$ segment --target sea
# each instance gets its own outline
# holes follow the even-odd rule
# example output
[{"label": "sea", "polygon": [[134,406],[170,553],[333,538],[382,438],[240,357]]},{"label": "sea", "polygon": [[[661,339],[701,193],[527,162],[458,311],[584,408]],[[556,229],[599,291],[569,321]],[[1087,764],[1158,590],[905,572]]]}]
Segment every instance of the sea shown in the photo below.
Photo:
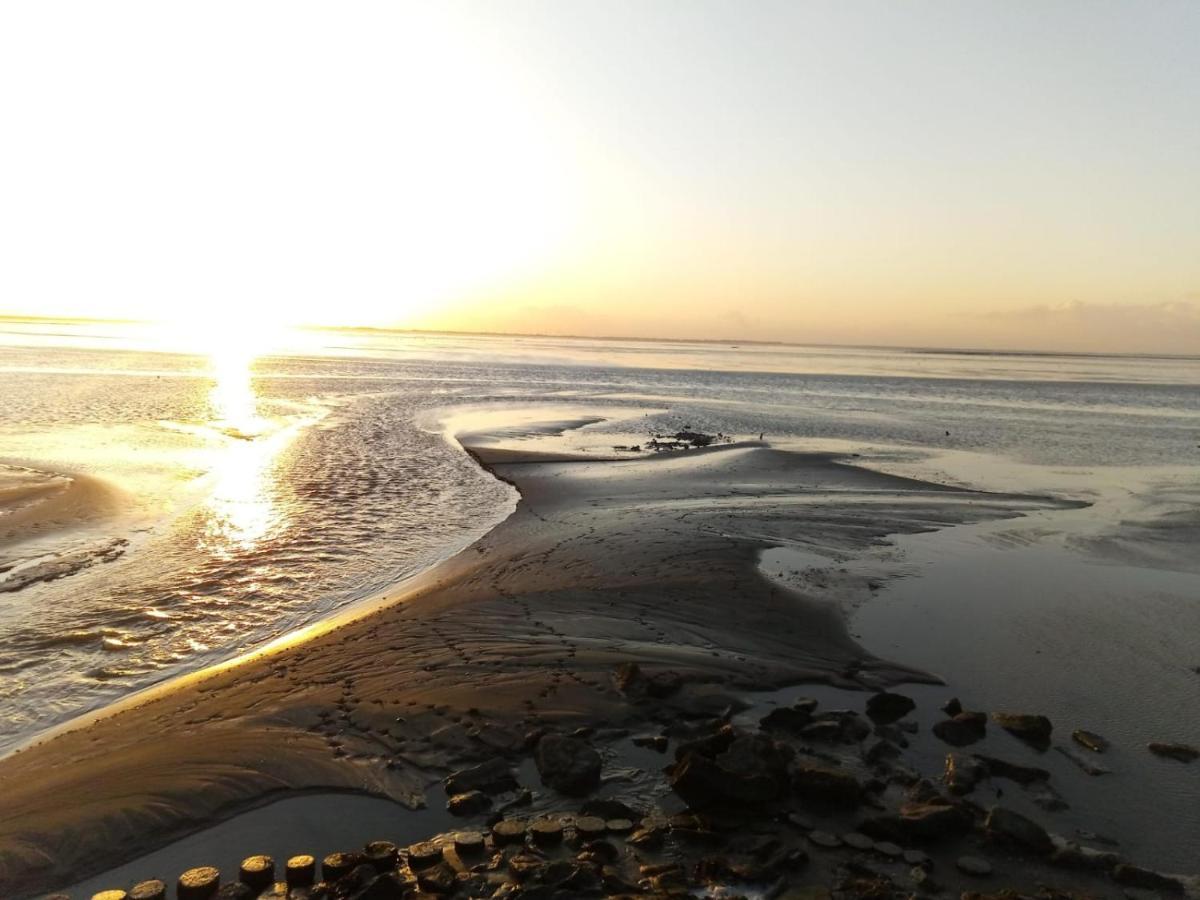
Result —
[{"label": "sea", "polygon": [[[1116,762],[1148,771],[1145,803],[1199,827],[1196,779],[1181,787],[1185,766],[1145,755],[1147,740],[1200,740],[1200,358],[626,340],[306,329],[262,338],[239,334],[177,349],[145,323],[0,320],[0,755],[152,685],[238,656],[381,593],[468,546],[514,510],[515,490],[481,470],[455,440],[464,420],[508,423],[508,436],[520,441],[524,423],[589,423],[554,432],[562,449],[610,453],[683,429],[839,454],[856,464],[963,487],[1085,500],[1085,507],[895,539],[862,564],[888,563],[888,578],[870,601],[845,610],[852,631],[869,651],[940,675],[982,709],[1014,704],[1108,734],[1117,744]],[[787,558],[767,557],[771,577],[788,578]]]}]

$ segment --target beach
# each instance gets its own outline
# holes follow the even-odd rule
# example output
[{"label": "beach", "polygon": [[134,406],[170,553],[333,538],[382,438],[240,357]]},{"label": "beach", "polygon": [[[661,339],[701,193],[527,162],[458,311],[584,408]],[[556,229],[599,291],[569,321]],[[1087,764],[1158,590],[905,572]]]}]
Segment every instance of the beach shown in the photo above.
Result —
[{"label": "beach", "polygon": [[[768,735],[815,764],[840,766],[862,784],[883,783],[876,813],[901,808],[907,774],[942,785],[950,746],[934,734],[944,703],[959,695],[968,710],[1052,714],[1055,747],[1033,748],[994,723],[968,752],[1044,772],[1024,787],[983,779],[972,798],[980,819],[961,836],[971,850],[991,857],[1006,884],[1112,885],[1105,871],[1051,862],[1045,853],[994,856],[983,817],[997,801],[1042,824],[1063,849],[1077,844],[1139,866],[1189,876],[1188,766],[1147,753],[1149,740],[1193,741],[1192,724],[1163,712],[1189,685],[1186,608],[1120,627],[1182,631],[1160,683],[1162,703],[1123,708],[1120,728],[1102,703],[1065,705],[1056,699],[1065,660],[1089,645],[1103,669],[1104,644],[1068,645],[1035,676],[1014,660],[1037,640],[954,620],[955,590],[976,571],[998,584],[1013,547],[1070,549],[1112,538],[1095,520],[1095,507],[1116,502],[1089,472],[983,461],[977,454],[931,456],[832,440],[708,430],[719,404],[666,412],[663,395],[616,394],[605,384],[588,396],[445,398],[410,417],[459,470],[487,484],[478,535],[384,589],[354,596],[236,654],[156,683],[131,681],[123,696],[30,734],[0,765],[6,813],[0,825],[0,882],[16,897],[69,887],[78,895],[203,864],[212,854],[309,852],[351,848],[349,843],[313,848],[312,840],[417,840],[485,825],[521,793],[506,792],[464,816],[449,816],[441,780],[456,770],[499,759],[530,794],[519,816],[578,815],[584,799],[549,786],[534,763],[544,734],[582,734],[604,761],[589,797],[623,803],[650,817],[681,812],[688,789],[663,770],[683,745],[724,724],[740,733]],[[833,880],[846,846],[827,855],[809,833],[770,814],[761,827],[811,856],[810,878]],[[651,452],[645,438],[662,421],[705,425],[711,445]],[[372,397],[331,411],[320,426],[295,437],[298,453],[311,436],[331,447],[337,429],[384,408]],[[890,690],[916,700],[902,735],[866,716],[868,699]],[[1084,773],[1070,734],[1097,728],[1114,746],[1088,765],[1114,770],[1103,776]],[[1170,554],[1170,543],[1145,541],[1145,515],[1120,539],[1127,553]],[[1154,791],[1185,804],[1178,828],[1154,829]],[[864,825],[862,811],[839,810],[808,828],[847,834]],[[789,713],[806,696],[821,704],[794,734],[765,724]],[[1099,577],[1048,555],[1043,571],[1064,586]],[[1190,588],[1190,573],[1160,569],[1159,605]],[[954,866],[963,849],[950,842],[938,877],[971,880]],[[1028,619],[996,597],[986,601],[1001,622]],[[887,761],[865,755],[880,741],[904,753]],[[948,649],[987,660],[991,668],[968,670]],[[924,590],[956,565],[972,565],[939,590]],[[56,591],[87,573],[33,586],[28,591]],[[919,614],[886,620],[915,599],[927,601]],[[1152,469],[1155,484],[1177,485],[1170,467]],[[970,653],[989,633],[997,635],[994,652]],[[373,835],[331,822],[361,817]],[[1132,593],[1150,577],[1126,566]],[[94,566],[112,579],[129,561]],[[312,538],[303,514],[289,527]],[[320,502],[347,489],[331,480]],[[736,835],[726,835],[726,850],[741,853]],[[362,552],[374,544],[368,515]],[[1045,596],[1039,611],[1066,608]],[[669,844],[667,859],[691,858]],[[986,559],[971,541],[1000,554]]]}]

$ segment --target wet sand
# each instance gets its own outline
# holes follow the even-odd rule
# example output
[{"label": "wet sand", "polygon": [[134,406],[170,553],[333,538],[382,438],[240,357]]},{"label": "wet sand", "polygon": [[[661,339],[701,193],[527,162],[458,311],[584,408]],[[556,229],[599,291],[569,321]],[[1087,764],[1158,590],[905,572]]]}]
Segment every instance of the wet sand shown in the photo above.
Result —
[{"label": "wet sand", "polygon": [[619,664],[637,661],[648,674],[667,669],[682,674],[685,687],[664,703],[681,717],[713,715],[731,705],[734,691],[775,688],[806,681],[860,689],[932,677],[867,655],[848,635],[834,597],[785,589],[763,576],[758,564],[763,549],[781,544],[847,552],[902,534],[1072,505],[1055,499],[960,490],[856,468],[828,454],[792,453],[759,444],[740,445],[621,461],[551,457],[483,446],[469,448],[496,476],[517,486],[522,498],[512,516],[466,551],[414,579],[372,611],[233,665],[182,680],[0,761],[0,792],[6,800],[0,830],[0,880],[10,893],[35,892],[73,882],[293,790],[340,789],[367,791],[417,807],[430,783],[464,763],[519,750],[529,729],[551,724],[635,726],[642,713],[614,688],[612,673]]}]

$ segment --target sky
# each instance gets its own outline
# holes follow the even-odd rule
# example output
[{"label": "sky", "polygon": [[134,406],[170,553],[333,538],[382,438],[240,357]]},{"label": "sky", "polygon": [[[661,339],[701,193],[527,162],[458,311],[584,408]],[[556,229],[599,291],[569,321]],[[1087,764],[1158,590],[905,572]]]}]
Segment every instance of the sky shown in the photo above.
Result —
[{"label": "sky", "polygon": [[0,313],[161,319],[216,334],[301,323],[651,337],[1081,350],[1200,353],[1200,4],[1184,2],[867,0],[720,2],[716,0],[405,2],[49,2],[0,4]]}]

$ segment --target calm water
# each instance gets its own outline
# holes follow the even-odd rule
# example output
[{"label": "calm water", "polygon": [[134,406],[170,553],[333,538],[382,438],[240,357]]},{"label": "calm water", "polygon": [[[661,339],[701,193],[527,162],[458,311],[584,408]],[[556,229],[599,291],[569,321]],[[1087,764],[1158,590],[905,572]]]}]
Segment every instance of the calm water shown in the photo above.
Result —
[{"label": "calm water", "polygon": [[1195,566],[1196,466],[1200,452],[1200,360],[1066,357],[873,350],[311,332],[262,357],[218,348],[210,355],[154,352],[155,336],[136,326],[56,325],[0,324],[0,750],[10,749],[49,727],[170,676],[232,656],[383,589],[467,545],[512,510],[513,491],[480,471],[444,433],[447,408],[543,405],[548,419],[587,407],[608,419],[564,440],[601,446],[680,426],[861,453],[871,465],[985,487],[1058,492],[1091,500],[1105,514],[1071,535],[1075,552],[1185,572]]}]

